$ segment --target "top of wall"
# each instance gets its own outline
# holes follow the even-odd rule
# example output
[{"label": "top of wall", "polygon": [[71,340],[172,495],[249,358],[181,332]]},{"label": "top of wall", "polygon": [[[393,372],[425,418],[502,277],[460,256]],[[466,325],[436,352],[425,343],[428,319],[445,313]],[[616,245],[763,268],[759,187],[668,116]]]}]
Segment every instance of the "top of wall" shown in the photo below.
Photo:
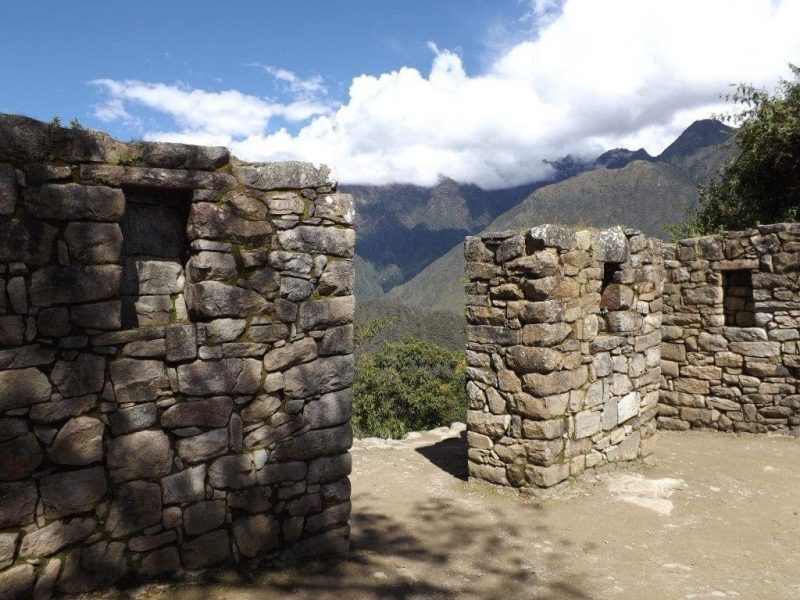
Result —
[{"label": "top of wall", "polygon": [[[527,253],[544,248],[554,248],[560,250],[585,249],[596,261],[603,262],[620,263],[625,262],[632,251],[629,238],[638,237],[643,239],[641,230],[623,228],[619,226],[601,230],[575,230],[554,224],[542,224],[523,232],[525,239]],[[502,231],[485,233],[475,237],[485,243],[496,244],[517,236],[520,232],[515,230]],[[470,240],[475,238],[470,236],[466,238],[466,244],[470,245]]]},{"label": "top of wall", "polygon": [[[85,164],[99,163],[127,168],[150,168],[212,172],[223,171],[231,164],[238,178],[252,188],[263,190],[329,187],[334,190],[337,184],[335,172],[327,166],[293,161],[265,163],[248,163],[231,156],[227,148],[160,142],[121,142],[100,131],[60,127],[21,115],[0,114],[0,161],[20,166],[32,163],[46,163]],[[220,173],[217,187],[225,187],[225,173]],[[154,177],[148,184],[159,187],[158,177]],[[187,177],[187,188],[196,187]],[[103,179],[115,174],[104,173]]]}]

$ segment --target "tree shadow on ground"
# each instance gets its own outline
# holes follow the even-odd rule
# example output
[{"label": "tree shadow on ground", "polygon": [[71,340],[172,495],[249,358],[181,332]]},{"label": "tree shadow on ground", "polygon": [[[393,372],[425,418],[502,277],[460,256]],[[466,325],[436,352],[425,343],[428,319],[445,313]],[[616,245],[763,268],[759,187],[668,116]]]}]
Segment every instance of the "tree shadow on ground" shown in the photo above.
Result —
[{"label": "tree shadow on ground", "polygon": [[399,518],[370,507],[378,501],[369,494],[362,494],[352,520],[352,550],[347,556],[282,564],[250,575],[220,575],[216,581],[196,586],[176,586],[167,592],[166,597],[176,600],[276,598],[319,600],[331,598],[339,600],[364,600],[383,599],[406,600],[428,598],[446,599],[505,600],[517,598],[555,600],[590,600],[587,577],[571,572],[566,565],[566,552],[572,552],[566,540],[557,541],[553,549],[536,550],[530,540],[553,538],[554,533],[540,523],[542,517],[538,508],[509,501],[509,507],[488,514],[483,506],[465,506],[438,497],[414,503]]},{"label": "tree shadow on ground", "polygon": [[467,458],[467,445],[466,432],[462,432],[458,438],[448,438],[432,445],[415,448],[415,450],[436,466],[454,477],[463,481],[467,481],[468,477]]}]

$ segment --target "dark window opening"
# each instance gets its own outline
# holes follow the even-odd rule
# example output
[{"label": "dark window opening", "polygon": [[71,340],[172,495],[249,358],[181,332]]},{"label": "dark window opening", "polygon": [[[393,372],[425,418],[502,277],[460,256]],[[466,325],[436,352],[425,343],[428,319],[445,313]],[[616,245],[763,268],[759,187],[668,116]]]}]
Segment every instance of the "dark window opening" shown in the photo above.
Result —
[{"label": "dark window opening", "polygon": [[192,191],[174,191],[144,188],[124,189],[126,200],[126,210],[120,225],[123,235],[121,296],[123,329],[169,324],[173,309],[173,296],[181,291],[189,248],[186,231]]},{"label": "dark window opening", "polygon": [[726,326],[751,327],[755,325],[755,310],[753,290],[752,271],[748,270],[731,270],[722,272],[724,318]]},{"label": "dark window opening", "polygon": [[616,276],[621,270],[621,265],[622,264],[618,263],[607,262],[603,264],[603,278],[601,288],[601,294],[608,286],[608,285],[615,281]]}]

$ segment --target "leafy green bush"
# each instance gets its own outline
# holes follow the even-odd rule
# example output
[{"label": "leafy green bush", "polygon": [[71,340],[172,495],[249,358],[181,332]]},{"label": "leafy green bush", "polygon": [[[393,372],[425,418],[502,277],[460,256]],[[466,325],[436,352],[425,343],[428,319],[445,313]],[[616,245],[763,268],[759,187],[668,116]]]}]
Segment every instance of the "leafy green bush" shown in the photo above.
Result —
[{"label": "leafy green bush", "polygon": [[355,368],[353,414],[352,422],[357,436],[402,437],[410,430],[425,430],[465,419],[467,402],[465,390],[466,380],[464,355],[415,338],[407,338],[397,343],[384,343],[382,349],[374,355],[364,356],[357,360]]}]

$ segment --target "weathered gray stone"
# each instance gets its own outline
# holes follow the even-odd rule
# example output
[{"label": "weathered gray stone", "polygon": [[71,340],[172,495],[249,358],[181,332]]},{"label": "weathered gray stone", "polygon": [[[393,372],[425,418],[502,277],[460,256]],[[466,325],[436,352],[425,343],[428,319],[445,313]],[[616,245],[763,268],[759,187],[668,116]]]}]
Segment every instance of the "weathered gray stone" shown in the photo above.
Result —
[{"label": "weathered gray stone", "polygon": [[526,235],[525,240],[529,252],[535,251],[547,247],[554,247],[563,250],[568,250],[574,247],[576,240],[574,231],[557,225],[547,224],[539,225],[529,230]]},{"label": "weathered gray stone", "polygon": [[145,430],[113,438],[108,443],[107,464],[109,475],[114,482],[136,479],[151,479],[164,476],[170,473],[172,466],[172,460],[173,456],[168,436],[160,431],[151,431]]},{"label": "weathered gray stone", "polygon": [[328,263],[319,280],[319,293],[323,296],[347,296],[353,293],[355,277],[355,271],[352,263],[345,261],[334,261]]},{"label": "weathered gray stone", "polygon": [[258,483],[263,485],[288,482],[300,482],[306,477],[307,471],[307,467],[304,462],[294,461],[269,464],[260,469],[257,474]]},{"label": "weathered gray stone", "polygon": [[260,361],[253,359],[230,358],[216,361],[199,361],[186,365],[179,366],[177,370],[180,393],[198,396],[224,394],[250,394],[256,392],[260,384],[261,374],[261,366]]},{"label": "weathered gray stone", "polygon": [[624,263],[628,258],[628,241],[621,227],[616,227],[592,233],[592,255],[596,261],[606,263]]},{"label": "weathered gray stone", "polygon": [[105,531],[113,538],[122,538],[156,524],[160,523],[162,506],[161,497],[161,489],[159,484],[140,481],[117,484],[113,489],[113,496],[105,526]]},{"label": "weathered gray stone", "polygon": [[206,466],[202,464],[162,478],[161,482],[164,504],[177,504],[187,502],[196,502],[204,499],[205,495],[205,486]]},{"label": "weathered gray stone", "polygon": [[8,282],[6,291],[9,299],[12,311],[19,314],[26,314],[28,309],[27,302],[27,291],[24,277],[18,276],[20,277],[12,277]]},{"label": "weathered gray stone", "polygon": [[288,460],[306,460],[323,456],[340,454],[348,450],[352,444],[352,430],[349,423],[334,428],[314,430],[296,435],[278,444],[270,455],[270,459],[275,461]]},{"label": "weathered gray stone", "polygon": [[351,354],[354,349],[354,326],[350,324],[345,326],[334,327],[327,329],[323,337],[319,347],[319,354],[323,356]]},{"label": "weathered gray stone", "polygon": [[335,326],[346,325],[353,322],[355,309],[355,298],[351,296],[344,296],[307,302],[300,305],[298,326],[301,330],[306,331],[331,328]]},{"label": "weathered gray stone", "polygon": [[216,252],[200,252],[192,256],[187,265],[187,274],[190,281],[195,282],[210,280],[224,281],[237,275],[237,266],[234,258],[231,254]]},{"label": "weathered gray stone", "polygon": [[67,465],[84,465],[103,460],[103,439],[105,428],[104,424],[96,418],[83,416],[71,419],[60,429],[48,453],[51,460],[56,463]]},{"label": "weathered gray stone", "polygon": [[618,422],[622,423],[639,414],[641,400],[639,392],[631,392],[619,399],[617,410],[618,412]]},{"label": "weathered gray stone", "polygon": [[111,542],[101,541],[87,547],[77,548],[69,552],[66,557],[63,572],[58,582],[59,588],[67,594],[74,594],[87,592],[109,586],[123,578],[128,573],[128,565],[125,555],[125,544],[120,542]]},{"label": "weathered gray stone", "polygon": [[88,186],[71,183],[64,184],[44,184],[38,193],[29,193],[25,195],[24,205],[29,213],[41,218],[58,220],[112,222],[120,221],[125,211],[125,198],[121,190],[103,186]]},{"label": "weathered gray stone", "polygon": [[68,398],[101,392],[104,386],[106,361],[103,357],[92,354],[81,353],[73,361],[58,361],[52,371],[51,378],[56,388],[63,396]]},{"label": "weathered gray stone", "polygon": [[524,384],[525,389],[536,396],[548,396],[561,393],[580,388],[587,379],[587,370],[585,366],[577,369],[566,371],[559,371],[547,374],[542,374],[534,373],[528,374],[523,377]]},{"label": "weathered gray stone", "polygon": [[156,423],[158,412],[155,403],[149,403],[118,410],[110,414],[109,419],[112,435],[119,436],[149,428]]},{"label": "weathered gray stone", "polygon": [[253,291],[213,281],[207,281],[188,286],[185,291],[187,307],[192,315],[201,318],[228,317],[242,317],[265,313],[269,311],[269,303],[259,294]]},{"label": "weathered gray stone", "polygon": [[0,520],[0,529],[25,526],[33,522],[38,498],[36,483],[32,481],[0,483]]},{"label": "weathered gray stone", "polygon": [[168,362],[175,362],[193,359],[197,357],[197,343],[195,326],[191,324],[189,325],[179,325],[171,326],[166,328],[166,358]]},{"label": "weathered gray stone", "polygon": [[277,519],[262,514],[238,519],[233,524],[233,532],[235,541],[240,553],[244,556],[250,558],[256,557],[261,552],[276,549],[280,541],[280,526]]},{"label": "weathered gray stone", "polygon": [[322,395],[318,400],[312,400],[305,405],[303,412],[303,416],[309,426],[313,429],[317,429],[339,425],[348,421],[351,415],[352,397],[352,388],[340,391]]},{"label": "weathered gray stone", "polygon": [[18,346],[24,343],[25,324],[23,316],[0,315],[0,346]]},{"label": "weathered gray stone", "polygon": [[37,404],[31,407],[30,416],[31,420],[36,423],[43,423],[47,424],[59,422],[70,417],[77,417],[90,411],[97,405],[97,399],[95,395],[90,395],[86,396],[58,400],[52,400]]},{"label": "weathered gray stone", "polygon": [[0,600],[16,600],[30,596],[33,589],[36,577],[34,566],[29,564],[21,564],[0,573]]},{"label": "weathered gray stone", "polygon": [[143,340],[131,342],[125,345],[122,350],[122,355],[126,357],[147,358],[159,357],[163,358],[166,354],[166,343],[164,339],[156,339],[154,340]]},{"label": "weathered gray stone", "polygon": [[114,265],[103,265],[101,266],[53,266],[36,270],[32,275],[30,289],[30,298],[33,305],[40,307],[48,307],[54,304],[78,304],[103,300],[116,296],[119,292],[121,273],[121,267]]},{"label": "weathered gray stone", "polygon": [[275,269],[281,271],[287,271],[299,274],[309,274],[313,267],[313,259],[307,254],[299,252],[277,251],[269,252],[268,259],[269,265]]},{"label": "weathered gray stone", "polygon": [[94,532],[97,524],[95,520],[90,518],[73,519],[68,522],[56,521],[46,526],[25,535],[20,548],[20,556],[41,557],[51,555],[72,544],[84,539]]},{"label": "weathered gray stone", "polygon": [[199,535],[215,529],[224,523],[226,514],[226,510],[225,501],[202,501],[187,507],[184,511],[183,526],[186,534],[192,536]]},{"label": "weathered gray stone", "polygon": [[204,461],[227,452],[229,441],[229,434],[227,428],[211,430],[191,437],[179,439],[176,444],[176,449],[178,454],[183,461],[190,464]]},{"label": "weathered gray stone", "polygon": [[228,149],[223,147],[200,146],[176,143],[148,142],[128,143],[128,151],[130,155],[136,156],[141,163],[150,167],[157,167],[169,169],[214,170],[223,166],[229,161],[230,157]]},{"label": "weathered gray stone", "polygon": [[224,318],[222,319],[216,319],[210,322],[197,324],[197,338],[200,343],[205,343],[212,344],[236,341],[243,332],[247,324],[245,319],[236,319]]},{"label": "weathered gray stone", "polygon": [[156,577],[177,572],[180,568],[180,557],[178,551],[175,547],[169,547],[156,550],[147,554],[142,560],[140,570],[141,574],[147,577]]},{"label": "weathered gray stone", "polygon": [[232,399],[226,397],[217,397],[200,400],[181,402],[170,407],[162,414],[161,425],[167,428],[198,427],[224,427],[228,425],[233,405]]},{"label": "weathered gray stone", "polygon": [[59,233],[57,229],[41,221],[0,218],[0,261],[5,263],[18,261],[30,266],[40,266],[50,264],[55,237]]},{"label": "weathered gray stone", "polygon": [[308,466],[307,481],[309,484],[320,483],[328,483],[337,481],[349,475],[352,469],[352,456],[348,453],[345,453],[335,456],[319,458],[311,461]]},{"label": "weathered gray stone", "polygon": [[245,424],[250,424],[268,420],[281,406],[281,400],[274,396],[262,395],[243,408],[241,413],[241,417]]},{"label": "weathered gray stone", "polygon": [[218,205],[204,202],[193,204],[190,212],[187,232],[190,239],[204,238],[214,240],[221,240],[240,243],[258,245],[265,245],[272,231],[271,225],[266,221],[260,221],[250,220],[240,216],[234,208],[228,205]]},{"label": "weathered gray stone", "polygon": [[0,164],[0,215],[9,215],[14,213],[18,198],[16,176],[14,169],[11,165],[5,164]]},{"label": "weathered gray stone", "polygon": [[225,530],[216,530],[183,544],[181,550],[182,561],[185,567],[189,569],[199,569],[213,566],[230,559],[230,542],[227,534]]},{"label": "weathered gray stone", "polygon": [[245,454],[224,456],[215,460],[211,465],[208,471],[209,484],[216,489],[240,489],[253,486],[256,482],[253,460],[251,455]]},{"label": "weathered gray stone", "polygon": [[174,190],[214,189],[235,188],[235,179],[226,173],[208,172],[193,170],[150,168],[127,166],[99,165],[91,165],[85,164],[80,167],[80,179],[84,182],[102,182],[119,187],[133,186],[138,187],[150,187]]},{"label": "weathered gray stone", "polygon": [[10,566],[14,562],[17,546],[20,534],[14,531],[13,533],[0,533],[0,569],[4,569]]},{"label": "weathered gray stone", "polygon": [[42,337],[59,337],[66,336],[69,332],[71,328],[70,323],[70,314],[68,309],[59,307],[50,309],[40,310],[37,319],[37,326],[39,333]]},{"label": "weathered gray stone", "polygon": [[234,167],[234,174],[238,180],[248,187],[264,190],[273,190],[330,187],[336,187],[336,176],[326,164],[317,166],[310,163],[291,161],[260,164],[246,165],[238,165]]},{"label": "weathered gray stone", "polygon": [[289,215],[295,215],[299,216],[303,214],[305,210],[305,200],[301,195],[295,192],[284,192],[282,193],[274,193],[267,196],[265,201],[269,209],[270,214],[278,216]]},{"label": "weathered gray stone", "polygon": [[40,485],[40,489],[46,517],[52,519],[93,511],[96,505],[106,496],[107,490],[106,476],[101,466],[85,469],[55,473],[42,479]]},{"label": "weathered gray stone", "polygon": [[289,330],[287,326],[283,324],[273,324],[269,325],[251,325],[247,331],[247,337],[254,342],[266,343],[270,343],[286,339],[289,334]]},{"label": "weathered gray stone", "polygon": [[123,237],[119,225],[115,223],[95,223],[73,222],[68,224],[65,230],[65,238],[72,261],[82,264],[113,263],[118,261],[122,247]]},{"label": "weathered gray stone", "polygon": [[305,398],[343,389],[352,386],[354,360],[352,355],[320,358],[313,361],[290,368],[284,375],[284,391],[288,398]]},{"label": "weathered gray stone", "polygon": [[279,292],[282,297],[294,302],[300,302],[310,296],[314,289],[314,285],[309,281],[304,279],[291,277],[281,277]]},{"label": "weathered gray stone", "polygon": [[355,244],[355,232],[351,229],[343,229],[335,227],[309,226],[299,226],[292,229],[278,232],[278,238],[283,250],[304,252],[315,254],[325,254],[339,257],[352,258]]},{"label": "weathered gray stone", "polygon": [[156,399],[161,391],[169,388],[169,382],[163,362],[152,360],[143,360],[123,358],[110,362],[110,371],[116,397],[119,403],[138,402],[150,402]]},{"label": "weathered gray stone", "polygon": [[510,369],[518,373],[527,373],[531,372],[546,373],[560,369],[563,364],[563,358],[561,352],[547,348],[520,346],[512,346],[507,350],[506,361]]},{"label": "weathered gray stone", "polygon": [[313,338],[307,337],[290,343],[270,351],[264,357],[264,366],[269,371],[282,371],[292,366],[310,361],[317,357],[317,345]]},{"label": "weathered gray stone", "polygon": [[100,303],[86,304],[70,307],[70,317],[73,325],[77,327],[89,329],[100,329],[113,330],[121,328],[121,302],[117,301],[110,301]]},{"label": "weathered gray stone", "polygon": [[42,463],[42,451],[36,436],[31,433],[28,433],[0,444],[0,481],[7,481],[23,479],[29,476]]}]

